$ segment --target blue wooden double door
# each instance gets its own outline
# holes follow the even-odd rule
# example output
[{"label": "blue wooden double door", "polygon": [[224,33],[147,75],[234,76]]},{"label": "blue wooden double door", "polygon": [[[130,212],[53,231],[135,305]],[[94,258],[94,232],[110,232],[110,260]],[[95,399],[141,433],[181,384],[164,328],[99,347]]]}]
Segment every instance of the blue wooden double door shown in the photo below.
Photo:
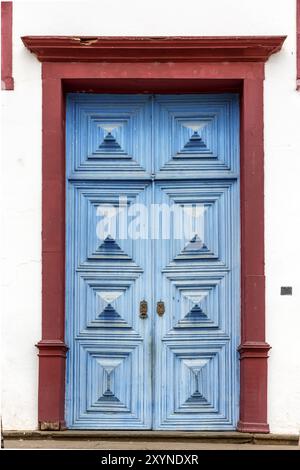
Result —
[{"label": "blue wooden double door", "polygon": [[240,325],[239,148],[239,100],[236,94],[127,95],[83,94],[67,95],[66,141],[66,338],[69,349],[67,358],[66,415],[68,428],[93,429],[225,430],[236,428],[239,396],[239,373],[237,352]]}]

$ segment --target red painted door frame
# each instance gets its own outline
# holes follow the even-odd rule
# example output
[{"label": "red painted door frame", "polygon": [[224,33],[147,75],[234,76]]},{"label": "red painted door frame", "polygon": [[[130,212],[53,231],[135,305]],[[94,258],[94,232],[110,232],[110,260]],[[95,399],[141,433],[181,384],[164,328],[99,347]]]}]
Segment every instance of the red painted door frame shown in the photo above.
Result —
[{"label": "red painted door frame", "polygon": [[13,40],[12,36],[13,28],[13,1],[1,1],[1,90],[14,90],[14,80],[12,76],[12,56]]},{"label": "red painted door frame", "polygon": [[[65,366],[67,347],[65,343],[65,132],[64,124],[65,108],[64,96],[66,91],[115,92],[194,92],[239,91],[241,98],[241,308],[241,344],[239,348],[241,364],[240,387],[240,419],[237,430],[244,432],[269,432],[267,417],[267,360],[270,347],[265,340],[265,286],[264,263],[264,151],[263,128],[263,95],[264,63],[271,54],[278,51],[284,41],[283,37],[264,37],[264,43],[260,37],[247,38],[251,45],[243,47],[246,38],[198,38],[198,45],[183,44],[188,38],[170,38],[172,63],[167,61],[168,53],[165,57],[148,58],[149,51],[140,46],[141,37],[127,40],[131,47],[130,52],[124,52],[127,63],[114,51],[105,55],[105,63],[102,50],[94,51],[95,45],[103,46],[102,38],[94,38],[92,51],[87,52],[88,59],[83,63],[82,46],[73,44],[73,38],[58,38],[65,41],[64,55],[59,43],[59,58],[55,52],[55,38],[39,38],[25,37],[22,42],[42,60],[43,102],[43,127],[42,248],[42,340],[38,343],[39,353],[39,421],[41,429],[64,429],[65,381]],[[223,55],[216,57],[216,40],[223,48]],[[164,47],[163,39],[147,39],[161,43]],[[187,55],[182,54],[182,43]],[[86,45],[88,40],[84,39],[82,43]],[[111,38],[111,44],[117,39]]]}]

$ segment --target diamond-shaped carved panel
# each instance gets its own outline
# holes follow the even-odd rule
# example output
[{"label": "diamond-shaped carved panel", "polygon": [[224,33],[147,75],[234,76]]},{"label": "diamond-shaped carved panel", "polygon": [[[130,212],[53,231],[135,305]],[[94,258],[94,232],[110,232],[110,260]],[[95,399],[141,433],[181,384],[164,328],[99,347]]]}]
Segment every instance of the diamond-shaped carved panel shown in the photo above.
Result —
[{"label": "diamond-shaped carved panel", "polygon": [[109,288],[105,290],[99,290],[97,293],[99,308],[100,313],[97,314],[98,318],[104,321],[113,323],[117,321],[122,320],[122,318],[116,309],[119,307],[113,305],[119,297],[123,295],[123,291]]},{"label": "diamond-shaped carved panel", "polygon": [[212,132],[209,127],[212,126],[212,119],[207,120],[194,118],[195,119],[179,119],[175,118],[174,127],[175,128],[174,137],[176,140],[173,145],[173,159],[183,159],[183,161],[187,161],[188,159],[213,158],[217,158],[213,150]]},{"label": "diamond-shaped carved panel", "polygon": [[97,409],[103,412],[115,411],[124,412],[130,411],[131,403],[130,397],[126,391],[121,385],[126,375],[131,376],[131,362],[129,354],[111,355],[102,356],[99,353],[99,356],[93,355],[90,366],[91,380],[94,382],[91,399],[90,409]]},{"label": "diamond-shaped carved panel", "polygon": [[90,429],[94,427],[100,429],[110,426],[117,429],[128,428],[143,428],[148,425],[146,421],[147,410],[150,404],[151,396],[145,392],[149,387],[149,377],[146,372],[143,342],[141,338],[129,340],[104,340],[95,342],[78,342],[76,346],[76,355],[77,359],[76,374],[73,378],[78,386],[75,393],[79,393],[79,400],[76,400],[76,409],[74,409],[74,426],[83,428],[87,425]]},{"label": "diamond-shaped carved panel", "polygon": [[204,329],[208,334],[215,335],[225,331],[230,319],[231,312],[229,301],[224,295],[231,283],[231,277],[226,273],[222,273],[196,272],[192,275],[182,272],[170,272],[166,274],[165,279],[167,283],[165,294],[166,298],[166,308],[170,313],[165,319],[165,331],[166,335],[181,334],[200,334]]},{"label": "diamond-shaped carved panel", "polygon": [[73,234],[75,250],[75,261],[78,267],[84,269],[101,270],[105,267],[142,272],[142,264],[144,264],[144,258],[141,246],[143,243],[143,251],[147,251],[147,246],[150,242],[146,238],[135,240],[131,235],[130,230],[134,221],[132,222],[135,204],[149,205],[151,193],[147,184],[137,182],[103,183],[96,185],[91,182],[87,183],[76,182],[72,184],[72,188],[74,199],[74,211],[79,229]]},{"label": "diamond-shaped carved panel", "polygon": [[190,358],[179,359],[178,370],[179,375],[184,385],[184,387],[179,397],[178,410],[192,407],[193,408],[199,408],[211,405],[209,398],[211,391],[209,385],[209,378],[210,374],[209,370],[210,362],[213,359],[192,357]]},{"label": "diamond-shaped carved panel", "polygon": [[161,380],[163,393],[157,388],[158,398],[155,420],[157,429],[207,429],[214,428],[219,424],[221,428],[232,427],[235,416],[235,410],[231,401],[227,399],[233,392],[234,384],[231,377],[226,372],[230,366],[232,359],[229,340],[200,341],[191,340],[187,343],[174,339],[163,342],[162,358],[160,365]]},{"label": "diamond-shaped carved panel", "polygon": [[77,329],[82,333],[93,334],[94,329],[116,329],[120,328],[130,329],[135,328],[138,316],[139,291],[142,280],[139,273],[124,273],[119,275],[112,273],[89,273],[77,275],[78,289],[80,296],[80,301],[74,304],[75,315],[79,322]]},{"label": "diamond-shaped carved panel", "polygon": [[113,120],[115,121],[103,121],[97,120],[97,126],[99,130],[99,139],[96,143],[96,147],[94,151],[88,158],[102,158],[106,159],[119,158],[132,158],[132,156],[127,153],[124,142],[125,138],[122,134],[126,134],[126,129],[127,121]]},{"label": "diamond-shaped carved panel", "polygon": [[224,95],[157,96],[155,102],[155,120],[156,124],[154,144],[157,167],[161,174],[168,172],[185,171],[186,175],[192,175],[197,170],[238,172],[238,135],[231,130],[238,126],[239,120],[237,103],[238,95]]},{"label": "diamond-shaped carved panel", "polygon": [[[69,176],[81,173],[86,176],[90,172],[90,178],[102,174],[110,175],[117,173],[136,173],[140,174],[151,169],[151,139],[146,131],[151,120],[151,103],[148,96],[138,95],[131,96],[125,95],[87,95],[83,97],[79,94],[68,94],[68,105],[67,126],[70,125],[70,130],[67,134],[68,140],[67,144],[70,154],[67,171]],[[77,132],[73,136],[72,132]]]},{"label": "diamond-shaped carved panel", "polygon": [[198,182],[194,184],[174,183],[161,183],[157,189],[158,197],[162,198],[163,202],[170,210],[170,217],[168,223],[168,234],[170,239],[163,250],[168,253],[169,261],[166,260],[166,265],[172,264],[177,265],[183,263],[188,264],[193,263],[212,262],[210,263],[220,262],[224,264],[226,230],[221,216],[227,211],[230,210],[228,196],[226,187],[209,187],[205,185],[201,186]]},{"label": "diamond-shaped carved panel", "polygon": [[176,323],[175,328],[219,327],[219,310],[220,306],[219,281],[214,279],[210,281],[202,279],[197,281],[179,281],[175,282],[175,300],[174,304]]}]

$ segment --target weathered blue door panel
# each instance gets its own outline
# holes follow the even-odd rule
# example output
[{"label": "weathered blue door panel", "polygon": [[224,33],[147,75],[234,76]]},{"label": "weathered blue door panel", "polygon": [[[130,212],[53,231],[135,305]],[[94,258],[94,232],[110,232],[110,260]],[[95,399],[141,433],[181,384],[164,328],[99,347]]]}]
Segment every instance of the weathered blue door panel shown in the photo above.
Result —
[{"label": "weathered blue door panel", "polygon": [[165,314],[155,316],[155,381],[153,425],[157,429],[232,429],[236,426],[238,395],[238,363],[237,354],[239,323],[239,190],[238,180],[239,166],[238,98],[234,95],[194,95],[168,96],[160,95],[154,99],[154,153],[156,177],[155,198],[166,207],[172,207],[172,216],[167,222],[170,227],[170,238],[164,239],[163,233],[156,241],[155,289],[155,299],[165,301]]},{"label": "weathered blue door panel", "polygon": [[66,413],[68,426],[72,428],[97,429],[159,429],[207,430],[235,429],[237,420],[239,380],[237,350],[239,340],[240,296],[239,273],[239,120],[238,97],[233,94],[203,95],[101,95],[69,94],[67,102],[66,167],[67,180],[66,293],[67,340],[68,344]]},{"label": "weathered blue door panel", "polygon": [[[131,206],[135,203],[149,207],[151,200],[151,189],[147,180],[147,166],[151,160],[150,146],[145,136],[144,128],[150,120],[150,97],[102,96],[69,95],[67,105],[67,254],[66,264],[67,286],[67,332],[69,346],[67,380],[67,425],[74,428],[149,429],[152,423],[151,364],[151,318],[144,320],[139,317],[139,302],[145,298],[149,305],[149,317],[153,310],[151,306],[152,295],[148,259],[151,242],[147,238],[135,240],[126,236]],[[108,234],[103,235],[105,227],[100,226],[106,216],[105,210],[112,212]],[[120,200],[125,202],[120,212]]]}]

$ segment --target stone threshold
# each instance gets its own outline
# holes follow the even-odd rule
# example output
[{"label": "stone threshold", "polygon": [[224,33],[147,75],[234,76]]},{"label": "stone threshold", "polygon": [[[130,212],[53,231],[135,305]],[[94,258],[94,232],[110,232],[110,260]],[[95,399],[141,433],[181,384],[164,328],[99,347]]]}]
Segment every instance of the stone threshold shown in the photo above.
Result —
[{"label": "stone threshold", "polygon": [[143,441],[168,440],[176,442],[178,441],[183,442],[193,441],[199,443],[224,443],[266,445],[292,445],[297,446],[299,443],[299,435],[275,434],[245,433],[237,432],[203,432],[193,431],[189,432],[183,431],[137,431],[125,430],[121,431],[117,430],[97,431],[73,430],[51,431],[30,430],[22,431],[8,430],[3,432],[3,437],[6,441],[19,439],[26,440],[43,440],[47,439],[56,440],[80,440],[99,441],[99,440],[124,442],[133,440]]}]

